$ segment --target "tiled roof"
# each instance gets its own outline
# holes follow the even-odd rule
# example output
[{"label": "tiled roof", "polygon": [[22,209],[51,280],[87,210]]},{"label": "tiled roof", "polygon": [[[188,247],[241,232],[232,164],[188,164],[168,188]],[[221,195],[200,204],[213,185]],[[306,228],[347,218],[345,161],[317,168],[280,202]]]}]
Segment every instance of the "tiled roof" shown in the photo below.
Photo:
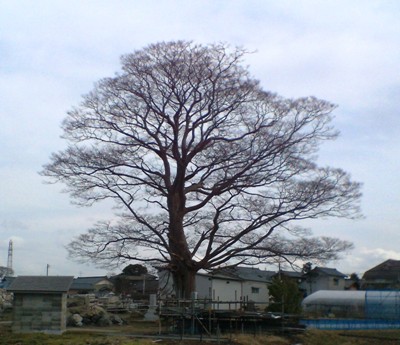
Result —
[{"label": "tiled roof", "polygon": [[338,271],[334,268],[320,267],[316,267],[311,271],[313,272],[320,273],[331,276],[342,277],[346,277],[347,275],[342,273]]},{"label": "tiled roof", "polygon": [[111,284],[112,284],[107,277],[108,276],[97,276],[93,277],[79,277],[74,279],[70,288],[70,289],[75,290],[92,290],[96,284],[103,280],[107,280]]},{"label": "tiled roof", "polygon": [[389,279],[399,281],[400,279],[400,260],[395,260],[389,259],[365,272],[363,276],[363,279]]},{"label": "tiled roof", "polygon": [[67,292],[73,281],[73,276],[19,276],[14,279],[7,289],[8,291],[13,292],[35,293],[44,292]]},{"label": "tiled roof", "polygon": [[294,271],[289,271],[281,270],[281,271],[275,274],[275,275],[279,275],[280,272],[283,276],[285,276],[289,278],[294,278],[299,279],[304,278],[304,277],[303,273]]}]

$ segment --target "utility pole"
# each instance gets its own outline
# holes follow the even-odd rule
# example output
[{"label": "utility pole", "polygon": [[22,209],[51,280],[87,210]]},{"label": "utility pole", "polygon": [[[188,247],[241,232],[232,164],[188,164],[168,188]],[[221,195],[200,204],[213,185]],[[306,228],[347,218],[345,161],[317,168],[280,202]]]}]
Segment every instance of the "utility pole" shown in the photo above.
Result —
[{"label": "utility pole", "polygon": [[51,265],[47,264],[46,269],[46,276],[50,275],[49,274],[49,270],[50,266]]}]

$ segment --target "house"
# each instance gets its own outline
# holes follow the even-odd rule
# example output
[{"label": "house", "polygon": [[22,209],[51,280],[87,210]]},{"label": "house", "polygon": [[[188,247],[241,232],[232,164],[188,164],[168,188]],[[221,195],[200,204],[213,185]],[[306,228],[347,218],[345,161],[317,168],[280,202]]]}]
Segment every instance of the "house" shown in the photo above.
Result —
[{"label": "house", "polygon": [[[212,278],[211,280],[212,286],[213,300],[235,301],[235,309],[238,309],[245,305],[247,309],[252,305],[264,309],[267,305],[269,300],[268,285],[272,280],[274,272],[261,270],[255,267],[235,267],[231,268],[216,270],[211,273]],[[226,275],[222,277],[227,281],[221,284],[221,275]],[[230,280],[238,283],[230,285]]]},{"label": "house", "polygon": [[[213,309],[239,309],[245,306],[253,305],[264,308],[268,302],[268,285],[271,281],[272,277],[275,273],[270,271],[264,271],[254,267],[235,267],[231,268],[223,268],[214,270],[207,272],[198,272],[196,276],[196,282],[197,298],[200,299],[213,301],[212,306]],[[159,275],[160,277],[160,290],[163,295],[173,294],[172,277],[166,272],[161,271]]]},{"label": "house", "polygon": [[[233,267],[216,269],[210,271],[201,271],[196,274],[196,295],[198,299],[211,301],[212,309],[239,309],[251,305],[261,308],[265,307],[269,302],[269,295],[268,286],[272,281],[273,277],[280,275],[295,281],[298,285],[300,290],[304,296],[308,295],[319,290],[346,290],[347,275],[340,272],[336,268],[319,267],[315,267],[305,274],[301,272],[280,270],[278,273],[270,271],[265,271],[255,267]],[[159,288],[162,297],[170,296],[174,297],[174,289],[172,277],[167,270],[159,269]]]},{"label": "house", "polygon": [[307,295],[320,290],[345,290],[346,283],[345,279],[347,275],[340,272],[334,268],[318,267],[318,266],[303,276],[305,278],[301,284],[301,288],[307,292]]},{"label": "house", "polygon": [[96,276],[92,277],[80,277],[73,279],[73,281],[68,294],[94,294],[99,297],[100,297],[114,290],[114,285],[112,281],[106,276]]},{"label": "house", "polygon": [[73,277],[65,276],[19,276],[10,284],[7,290],[14,294],[13,307],[13,317],[12,330],[16,333],[24,333],[39,332],[60,334],[66,330],[67,293],[73,281]]},{"label": "house", "polygon": [[362,289],[369,290],[396,289],[400,289],[400,260],[395,260],[389,259],[365,272],[363,276],[362,283]]},{"label": "house", "polygon": [[240,309],[242,301],[241,296],[241,279],[225,272],[201,272],[196,275],[196,282],[197,298],[201,300],[215,301],[211,306],[212,309],[220,309],[225,310],[236,309]]}]

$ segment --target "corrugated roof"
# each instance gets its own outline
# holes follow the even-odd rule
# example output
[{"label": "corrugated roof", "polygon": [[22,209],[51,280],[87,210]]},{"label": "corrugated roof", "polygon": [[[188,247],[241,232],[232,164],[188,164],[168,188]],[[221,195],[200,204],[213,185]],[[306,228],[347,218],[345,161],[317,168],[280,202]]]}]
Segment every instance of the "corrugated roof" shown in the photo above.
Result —
[{"label": "corrugated roof", "polygon": [[72,284],[73,278],[72,276],[20,276],[15,278],[13,282],[8,286],[7,290],[11,292],[39,293],[42,292],[67,292]]}]

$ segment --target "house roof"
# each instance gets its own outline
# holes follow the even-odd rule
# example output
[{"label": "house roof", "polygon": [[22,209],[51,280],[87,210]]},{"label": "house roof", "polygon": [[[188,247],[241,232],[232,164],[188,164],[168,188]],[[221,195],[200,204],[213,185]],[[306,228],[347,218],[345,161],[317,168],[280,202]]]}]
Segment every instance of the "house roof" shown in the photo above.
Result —
[{"label": "house roof", "polygon": [[340,277],[345,278],[347,275],[340,272],[334,268],[320,267],[315,267],[311,272],[320,274],[324,275]]},{"label": "house roof", "polygon": [[213,271],[212,274],[214,276],[221,276],[228,277],[232,279],[242,280],[249,281],[256,281],[263,282],[270,281],[275,272],[269,271],[263,271],[258,268],[254,267],[236,267],[232,268],[225,268]]},{"label": "house roof", "polygon": [[201,275],[214,278],[225,279],[236,280],[241,281],[242,279],[235,275],[231,272],[225,269],[216,269],[212,271],[207,273],[199,273],[197,274]]},{"label": "house roof", "polygon": [[9,286],[7,290],[11,292],[30,293],[36,293],[47,292],[51,293],[58,292],[67,292],[72,284],[73,278],[72,276],[19,276],[14,279]]},{"label": "house roof", "polygon": [[280,273],[284,276],[289,277],[287,278],[304,279],[304,276],[302,272],[290,271],[288,271],[282,270],[275,274],[276,276]]},{"label": "house roof", "polygon": [[389,259],[365,272],[363,276],[363,279],[367,280],[380,279],[386,279],[400,281],[400,260],[397,260]]},{"label": "house roof", "polygon": [[105,280],[111,284],[112,284],[110,280],[109,280],[107,276],[96,276],[94,277],[79,277],[74,279],[70,288],[72,290],[91,290],[93,289],[95,285],[104,280]]}]

